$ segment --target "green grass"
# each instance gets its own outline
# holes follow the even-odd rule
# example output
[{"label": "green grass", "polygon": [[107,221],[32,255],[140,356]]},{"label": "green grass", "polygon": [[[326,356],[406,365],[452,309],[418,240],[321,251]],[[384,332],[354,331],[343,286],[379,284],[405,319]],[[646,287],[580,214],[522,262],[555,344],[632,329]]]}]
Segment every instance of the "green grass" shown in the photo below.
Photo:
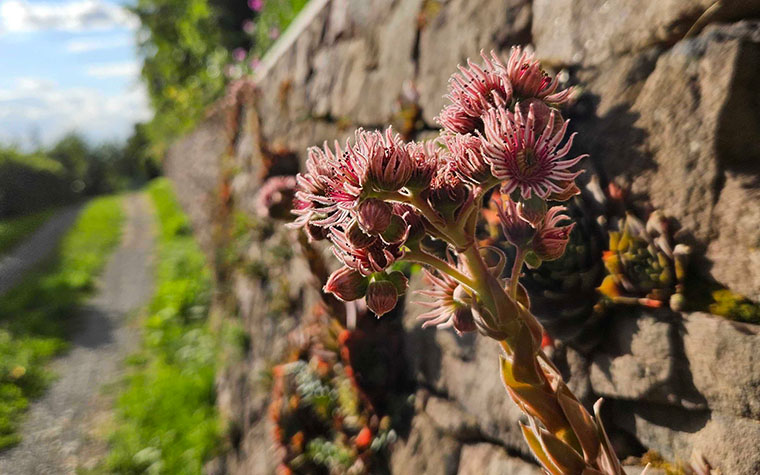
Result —
[{"label": "green grass", "polygon": [[25,278],[23,282],[0,299],[0,449],[19,442],[18,426],[29,399],[40,395],[52,377],[46,369],[46,363],[54,356],[66,348],[66,329],[78,306],[92,289],[94,280],[106,260],[110,250],[116,246],[120,239],[123,216],[120,197],[106,197],[93,200],[83,210],[74,226],[64,237],[55,257]]},{"label": "green grass", "polygon": [[23,216],[0,221],[0,255],[9,251],[17,244],[26,237],[33,233],[37,229],[53,214],[53,210],[42,211]]},{"label": "green grass", "polygon": [[157,212],[160,230],[156,271],[156,289],[143,324],[144,345],[142,350],[130,359],[134,367],[126,382],[126,387],[116,403],[116,429],[110,439],[110,452],[105,462],[104,471],[122,474],[155,473],[178,474],[200,474],[205,461],[211,457],[219,443],[221,427],[215,408],[214,378],[217,344],[206,324],[211,287],[211,278],[203,255],[192,237],[188,220],[177,204],[168,181],[159,178],[149,185],[148,191]]}]

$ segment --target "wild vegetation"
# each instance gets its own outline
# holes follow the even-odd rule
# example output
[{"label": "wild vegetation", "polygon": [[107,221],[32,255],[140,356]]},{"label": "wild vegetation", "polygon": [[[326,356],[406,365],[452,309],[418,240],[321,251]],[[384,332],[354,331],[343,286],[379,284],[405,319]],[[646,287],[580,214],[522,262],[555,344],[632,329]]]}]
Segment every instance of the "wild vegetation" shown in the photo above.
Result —
[{"label": "wild vegetation", "polygon": [[167,180],[158,178],[149,185],[148,192],[156,210],[159,223],[155,292],[142,325],[144,342],[142,350],[130,358],[132,369],[116,407],[118,427],[110,439],[111,450],[105,464],[109,473],[170,473],[175,474],[200,473],[203,464],[213,453],[219,442],[220,425],[215,409],[214,380],[217,344],[208,327],[208,316],[211,285],[211,277],[203,255],[194,241],[188,219],[177,203]]},{"label": "wild vegetation", "polygon": [[78,306],[93,288],[94,279],[106,260],[111,249],[119,242],[123,217],[120,196],[110,196],[92,200],[83,210],[76,223],[64,238],[56,255],[35,272],[31,274],[18,286],[0,298],[0,449],[19,442],[18,425],[30,399],[39,395],[54,376],[46,369],[46,363],[55,355],[66,349],[67,330],[76,315]]}]

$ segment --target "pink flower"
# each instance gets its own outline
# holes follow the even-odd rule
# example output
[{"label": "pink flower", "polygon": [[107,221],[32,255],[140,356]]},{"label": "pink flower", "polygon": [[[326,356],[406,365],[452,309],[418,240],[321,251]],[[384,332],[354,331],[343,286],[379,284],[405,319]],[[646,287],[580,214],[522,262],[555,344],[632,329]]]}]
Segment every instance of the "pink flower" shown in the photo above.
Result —
[{"label": "pink flower", "polygon": [[452,164],[452,169],[461,180],[475,185],[479,185],[484,183],[493,177],[491,171],[489,164],[482,155],[481,144],[481,139],[473,135],[452,134],[443,136],[443,140],[450,153],[450,160]]},{"label": "pink flower", "polygon": [[491,109],[484,117],[484,127],[483,153],[490,164],[493,175],[503,182],[502,192],[508,194],[519,188],[522,198],[529,199],[533,193],[544,199],[551,193],[562,193],[567,189],[568,183],[576,178],[581,172],[571,172],[567,170],[587,156],[583,155],[570,159],[564,159],[570,150],[575,134],[571,135],[563,147],[557,148],[564,137],[569,121],[565,121],[560,131],[554,131],[554,112],[552,111],[543,131],[538,136],[535,125],[535,107],[531,105],[526,118],[520,111],[520,107],[515,107],[516,112],[512,113],[502,108]]},{"label": "pink flower", "polygon": [[363,157],[367,164],[364,182],[376,189],[382,191],[396,191],[405,186],[411,177],[414,170],[414,167],[407,148],[399,134],[394,134],[390,126],[384,133],[376,132],[367,132],[357,133],[356,146],[356,153]]},{"label": "pink flower", "polygon": [[[302,205],[292,212],[300,217],[292,224],[297,227],[311,223],[318,226],[329,226],[337,224],[347,224],[355,215],[363,191],[362,182],[366,172],[367,164],[366,157],[357,153],[356,148],[347,141],[344,153],[336,141],[335,153],[325,144],[322,149],[315,147],[310,148],[305,166],[306,172],[297,174],[298,188],[296,196]],[[365,132],[358,130],[357,140]]]},{"label": "pink flower", "polygon": [[264,2],[263,0],[248,0],[248,5],[250,9],[256,12],[260,12],[262,10]]},{"label": "pink flower", "polygon": [[292,176],[275,176],[268,179],[262,186],[258,193],[255,208],[258,215],[262,217],[270,217],[278,219],[290,219],[290,212],[294,205],[294,197],[296,185],[296,177]]},{"label": "pink flower", "polygon": [[412,173],[405,186],[411,190],[420,191],[428,187],[440,166],[442,161],[441,154],[436,141],[431,140],[423,142],[412,142],[407,145],[407,152],[409,155],[412,167]]},{"label": "pink flower", "polygon": [[251,69],[256,70],[261,64],[261,62],[259,58],[257,57],[255,57],[251,59],[249,64]]},{"label": "pink flower", "polygon": [[468,67],[459,67],[460,73],[454,73],[449,81],[449,92],[446,97],[451,101],[451,105],[446,106],[436,120],[447,130],[453,133],[468,133],[480,128],[482,124],[481,118],[486,111],[496,105],[509,104],[513,96],[512,86],[507,75],[506,67],[499,61],[494,52],[491,58],[481,52],[484,63],[482,67],[468,60]]},{"label": "pink flower", "polygon": [[271,27],[268,33],[268,35],[271,40],[275,40],[276,39],[280,36],[280,32],[279,28],[275,27]]},{"label": "pink flower", "polygon": [[560,105],[568,102],[572,97],[572,88],[567,89],[557,92],[558,82],[556,77],[552,79],[541,69],[540,64],[533,53],[527,50],[523,50],[519,47],[513,47],[506,66],[506,71],[512,86],[514,94],[517,99],[537,98],[553,105]]},{"label": "pink flower", "polygon": [[244,32],[250,35],[254,33],[255,29],[255,24],[254,22],[250,20],[246,20],[243,24],[242,28],[243,28]]},{"label": "pink flower", "polygon": [[425,270],[425,276],[430,285],[428,289],[417,291],[418,294],[429,297],[434,300],[427,302],[415,302],[431,309],[416,318],[425,321],[421,327],[435,326],[440,329],[453,327],[460,334],[476,330],[476,326],[471,309],[471,298],[461,286],[461,285],[448,275],[442,274],[440,276]]},{"label": "pink flower", "polygon": [[427,195],[427,200],[431,206],[450,222],[454,222],[458,220],[463,210],[468,209],[474,198],[471,188],[465,184],[455,171],[453,163],[451,161],[440,167],[430,186]]},{"label": "pink flower", "polygon": [[561,221],[570,220],[568,216],[560,213],[566,211],[566,207],[556,206],[549,209],[533,240],[532,248],[535,253],[540,259],[548,261],[557,259],[564,254],[571,233],[575,225],[575,222],[565,226],[558,225]]}]

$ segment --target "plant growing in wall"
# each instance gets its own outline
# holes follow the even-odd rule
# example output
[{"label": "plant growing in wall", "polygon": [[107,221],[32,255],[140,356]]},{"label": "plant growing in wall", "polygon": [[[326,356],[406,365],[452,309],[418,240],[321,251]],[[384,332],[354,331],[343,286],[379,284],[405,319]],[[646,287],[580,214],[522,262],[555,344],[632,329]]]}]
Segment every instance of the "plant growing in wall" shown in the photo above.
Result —
[{"label": "plant growing in wall", "polygon": [[[547,75],[532,54],[515,47],[505,62],[492,52],[480,65],[470,62],[451,77],[447,105],[437,118],[443,130],[437,140],[406,143],[389,128],[385,133],[360,130],[347,145],[310,149],[305,173],[298,175],[294,212],[298,217],[292,225],[304,228],[312,239],[328,239],[343,266],[331,275],[324,289],[345,302],[365,298],[367,307],[379,317],[393,309],[408,284],[403,273],[388,270],[395,261],[406,260],[424,264],[431,286],[421,293],[433,299],[425,303],[431,310],[421,316],[425,326],[452,327],[459,333],[478,331],[501,345],[500,372],[508,394],[529,419],[522,429],[527,443],[548,474],[619,474],[623,472],[598,417],[599,402],[592,417],[566,386],[554,364],[541,351],[543,328],[530,311],[530,299],[520,280],[524,265],[534,268],[563,256],[574,225],[561,204],[579,192],[574,180],[581,172],[573,169],[583,157],[570,155],[573,137],[567,135],[568,121],[563,121],[559,108],[573,97],[570,89],[558,90],[558,80]],[[499,249],[480,245],[474,236],[484,201],[495,188],[501,191],[497,212],[504,237],[515,248],[508,279],[501,276],[509,258]]]}]

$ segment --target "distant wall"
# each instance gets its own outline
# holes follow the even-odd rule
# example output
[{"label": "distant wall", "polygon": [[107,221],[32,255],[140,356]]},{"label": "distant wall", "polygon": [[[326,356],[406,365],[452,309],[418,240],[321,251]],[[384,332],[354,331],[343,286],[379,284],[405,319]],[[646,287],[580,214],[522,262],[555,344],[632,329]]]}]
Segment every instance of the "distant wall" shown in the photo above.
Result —
[{"label": "distant wall", "polygon": [[[568,115],[579,134],[575,149],[592,154],[592,165],[601,180],[629,185],[632,193],[681,222],[684,238],[703,259],[700,271],[748,297],[760,298],[760,88],[755,75],[760,68],[760,30],[758,1],[726,2],[703,15],[713,0],[628,1],[622,0],[365,0],[315,0],[278,44],[251,88],[239,87],[212,110],[206,122],[170,149],[165,166],[204,246],[220,270],[219,298],[236,303],[237,317],[251,337],[251,352],[219,376],[219,404],[233,426],[232,450],[214,467],[232,473],[271,473],[273,465],[266,414],[267,394],[257,385],[256,372],[268,366],[285,347],[281,340],[316,294],[298,279],[306,265],[295,257],[278,271],[306,289],[301,293],[289,290],[298,302],[289,314],[275,320],[264,311],[276,289],[238,271],[223,269],[219,254],[235,212],[251,213],[255,194],[275,157],[304,157],[305,147],[349,135],[356,126],[375,127],[402,122],[404,106],[397,103],[408,80],[419,90],[420,120],[409,133],[431,135],[450,73],[469,57],[475,58],[481,49],[506,51],[511,44],[531,44],[545,64],[567,71],[584,93]],[[688,460],[695,450],[726,474],[760,474],[760,329],[755,325],[737,324],[704,313],[676,314],[660,312],[618,314],[607,326],[604,342],[586,355],[564,347],[556,356],[578,394],[587,402],[602,396],[606,399],[605,416],[622,455],[651,447],[669,459]],[[497,346],[483,338],[458,338],[452,333],[419,329],[413,317],[420,311],[409,305],[404,321],[409,371],[417,386],[416,411],[409,435],[394,446],[389,464],[395,473],[535,473],[516,423],[520,413],[507,399],[496,372]],[[247,256],[263,254],[283,236],[278,235],[244,249]]]}]

